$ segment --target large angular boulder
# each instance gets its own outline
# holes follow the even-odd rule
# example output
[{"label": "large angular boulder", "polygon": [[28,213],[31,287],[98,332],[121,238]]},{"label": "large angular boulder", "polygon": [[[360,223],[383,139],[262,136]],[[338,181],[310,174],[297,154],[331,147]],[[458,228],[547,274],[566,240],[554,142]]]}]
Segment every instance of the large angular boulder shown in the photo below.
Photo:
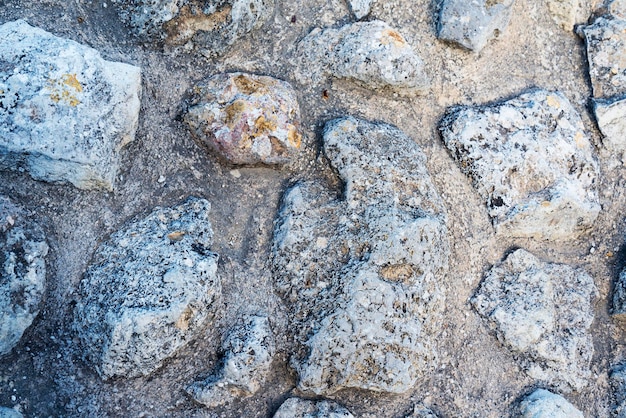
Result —
[{"label": "large angular boulder", "polygon": [[298,155],[301,146],[300,121],[300,111],[295,91],[289,83],[269,77],[242,73],[230,73],[215,75],[193,89],[195,93],[184,119],[194,137],[202,144],[228,163],[239,165],[278,165],[288,163]]},{"label": "large angular boulder", "polygon": [[0,196],[0,356],[9,353],[21,338],[24,332],[31,324],[39,312],[45,290],[46,276],[46,266],[45,259],[48,249],[43,231],[36,223],[32,222],[25,210],[12,203],[8,198]]},{"label": "large angular boulder", "polygon": [[34,179],[52,182],[68,182],[79,188],[112,190],[118,169],[120,149],[134,139],[140,106],[141,79],[139,67],[104,60],[98,51],[68,39],[60,38],[20,20],[0,25],[0,169],[26,169]]},{"label": "large angular boulder", "polygon": [[139,37],[150,40],[162,41],[172,45],[184,45],[188,48],[194,48],[207,57],[214,57],[223,53],[235,42],[250,32],[261,27],[266,20],[273,14],[275,0],[117,0],[117,6],[121,19],[127,23]]},{"label": "large angular boulder", "polygon": [[430,79],[425,75],[423,62],[401,34],[384,22],[376,21],[352,23],[339,28],[315,29],[301,41],[298,47],[307,79],[302,81],[309,82],[311,76],[314,80],[325,74],[338,78],[351,80],[367,88],[374,89],[388,89],[402,95],[413,95],[426,93],[430,86]]},{"label": "large angular boulder", "polygon": [[487,203],[487,209],[497,233],[514,237],[526,237],[547,240],[573,240],[591,228],[601,209],[597,192],[598,164],[580,116],[562,93],[542,90],[535,90],[499,104],[482,107],[460,107],[453,109],[444,117],[439,128],[444,142],[463,172],[471,177],[474,186]]},{"label": "large angular boulder", "polygon": [[199,334],[214,316],[220,292],[220,281],[216,273],[218,256],[210,251],[213,235],[208,216],[210,205],[205,199],[190,198],[185,202],[173,208],[157,208],[147,217],[129,223],[98,248],[82,280],[75,312],[74,328],[81,342],[85,360],[93,366],[102,378],[145,376],[157,369],[165,360]]},{"label": "large angular boulder", "polygon": [[355,388],[383,392],[402,393],[408,391],[433,364],[437,356],[434,344],[445,297],[440,282],[447,267],[449,251],[443,204],[425,168],[425,156],[414,142],[395,127],[347,117],[328,122],[324,130],[324,151],[345,185],[339,194],[316,182],[299,183],[285,194],[275,232],[273,254],[277,289],[291,308],[298,340],[304,343],[305,353],[293,357],[299,374],[298,388],[318,394],[330,394],[344,388]]},{"label": "large angular boulder", "polygon": [[504,261],[494,266],[487,274],[471,302],[479,314],[487,320],[490,327],[494,329],[498,339],[514,353],[519,360],[524,371],[531,377],[566,391],[579,390],[586,386],[590,373],[590,365],[593,354],[593,340],[589,330],[594,318],[591,301],[598,293],[592,278],[585,271],[565,265],[544,262],[525,250],[518,249],[506,257]]}]

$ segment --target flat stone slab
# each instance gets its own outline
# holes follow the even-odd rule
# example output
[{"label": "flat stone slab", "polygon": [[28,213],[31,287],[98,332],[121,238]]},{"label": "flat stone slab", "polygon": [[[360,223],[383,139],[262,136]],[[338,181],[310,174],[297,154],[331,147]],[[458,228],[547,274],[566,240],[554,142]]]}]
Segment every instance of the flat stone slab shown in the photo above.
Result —
[{"label": "flat stone slab", "polygon": [[298,155],[301,147],[300,118],[300,111],[295,91],[289,83],[269,77],[237,72],[215,75],[194,88],[195,95],[184,119],[192,134],[197,140],[228,163],[238,165],[282,165],[290,162]]},{"label": "flat stone slab", "polygon": [[221,287],[216,271],[218,255],[210,251],[213,235],[208,215],[211,205],[204,199],[190,198],[185,202],[172,208],[157,207],[146,217],[129,223],[98,248],[82,280],[79,292],[80,296],[75,312],[74,328],[82,346],[84,359],[93,366],[102,378],[147,376],[160,367],[163,361],[198,335],[214,316]]},{"label": "flat stone slab", "polygon": [[577,391],[585,387],[591,375],[590,366],[593,354],[593,341],[589,331],[594,317],[591,301],[598,293],[592,278],[581,269],[576,269],[566,265],[543,262],[527,251],[520,249],[508,255],[504,261],[492,267],[471,300],[473,306],[495,331],[497,338],[515,354],[525,372],[532,378],[554,386],[565,392]]},{"label": "flat stone slab", "polygon": [[520,405],[520,411],[519,418],[584,418],[584,415],[573,405],[561,396],[543,389],[537,389],[530,395],[523,400]]},{"label": "flat stone slab", "polygon": [[0,169],[8,170],[26,169],[34,179],[52,182],[70,183],[81,189],[113,189],[119,165],[119,154],[122,147],[134,139],[140,106],[141,79],[139,67],[104,60],[98,51],[70,40],[61,38],[29,25],[23,19],[0,26]]},{"label": "flat stone slab", "polygon": [[19,341],[25,331],[31,324],[39,312],[45,290],[46,276],[46,266],[45,259],[48,249],[43,231],[38,225],[30,220],[25,210],[12,203],[8,198],[0,196],[0,356],[8,354]]},{"label": "flat stone slab", "polygon": [[400,33],[384,22],[376,20],[369,22],[360,22],[349,24],[339,28],[315,29],[300,42],[298,49],[301,56],[303,69],[307,79],[302,81],[310,83],[312,79],[317,82],[324,74],[343,79],[349,79],[369,89],[388,89],[402,95],[425,94],[430,88],[430,79],[425,75],[423,62]]},{"label": "flat stone slab", "polygon": [[345,184],[341,198],[332,190],[317,182],[303,182],[290,189],[284,198],[275,231],[273,252],[276,287],[290,308],[298,340],[306,347],[306,354],[293,356],[299,376],[298,389],[321,395],[331,394],[343,388],[357,388],[381,392],[404,393],[434,364],[436,356],[434,345],[445,294],[439,284],[447,266],[449,251],[443,204],[425,168],[425,156],[414,142],[395,127],[347,117],[328,122],[324,130],[324,152]]},{"label": "flat stone slab", "polygon": [[543,240],[573,240],[591,228],[601,209],[597,192],[598,164],[580,116],[564,95],[558,92],[535,90],[499,104],[481,107],[457,107],[448,112],[439,127],[443,140],[462,171],[470,177],[479,194],[486,200],[488,212],[497,233],[514,237],[525,237]]},{"label": "flat stone slab", "polygon": [[514,0],[476,0],[472,1],[462,0],[444,0],[440,13],[437,35],[439,39],[451,42],[469,50],[478,52],[484,48],[490,40],[496,38],[507,29],[510,19]]},{"label": "flat stone slab", "polygon": [[274,12],[274,0],[226,0],[216,1],[194,0],[119,0],[115,2],[121,19],[128,24],[139,37],[152,40],[163,41],[168,45],[182,46],[187,50],[195,50],[208,57],[214,57],[222,54],[235,42],[250,32],[261,27]]}]

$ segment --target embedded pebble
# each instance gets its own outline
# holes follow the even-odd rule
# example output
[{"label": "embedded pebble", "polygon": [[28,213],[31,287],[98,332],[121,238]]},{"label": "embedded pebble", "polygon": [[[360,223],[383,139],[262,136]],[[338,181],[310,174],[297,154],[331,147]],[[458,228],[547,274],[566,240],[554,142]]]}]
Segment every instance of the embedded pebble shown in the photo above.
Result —
[{"label": "embedded pebble", "polygon": [[444,142],[463,172],[471,177],[474,186],[487,203],[487,210],[497,233],[514,237],[524,237],[547,240],[571,240],[590,230],[601,209],[597,192],[598,164],[580,116],[562,93],[536,90],[499,104],[481,107],[458,107],[451,110],[442,121],[439,128]]},{"label": "embedded pebble", "polygon": [[195,96],[184,118],[185,122],[197,140],[230,164],[243,165],[281,165],[292,161],[300,151],[302,139],[300,131],[300,112],[296,94],[289,83],[269,77],[242,73],[230,73],[215,75],[194,88]]},{"label": "embedded pebble", "polygon": [[102,378],[147,376],[162,365],[163,361],[198,335],[215,314],[221,287],[216,273],[218,255],[210,251],[213,235],[209,218],[210,204],[205,200],[192,197],[174,208],[157,207],[145,218],[131,221],[98,248],[81,282],[73,327],[79,338],[85,360],[94,367]]},{"label": "embedded pebble", "polygon": [[580,390],[585,387],[590,376],[590,365],[593,354],[593,341],[589,330],[594,317],[591,301],[598,293],[592,278],[583,270],[564,265],[544,262],[525,250],[518,249],[506,257],[504,261],[492,267],[482,282],[471,303],[480,315],[484,317],[495,331],[497,338],[514,353],[519,360],[524,371],[531,377],[567,392]]},{"label": "embedded pebble", "polygon": [[240,399],[251,396],[261,388],[270,369],[275,351],[275,344],[268,318],[263,316],[248,316],[239,322],[229,333],[222,347],[226,355],[222,368],[216,375],[210,377],[204,381],[196,382],[186,390],[196,401],[211,408],[225,404],[235,399]]},{"label": "embedded pebble", "polygon": [[410,138],[393,126],[348,117],[328,122],[324,130],[324,152],[345,184],[344,191],[334,191],[318,182],[302,182],[290,189],[284,198],[275,231],[273,248],[277,290],[289,306],[298,340],[304,348],[293,360],[299,375],[298,389],[319,395],[330,394],[347,387],[383,392],[405,393],[435,364],[437,353],[434,345],[444,304],[444,289],[440,286],[441,278],[447,268],[449,249],[443,204],[425,168],[425,157],[421,150]]},{"label": "embedded pebble", "polygon": [[430,79],[425,75],[423,62],[401,34],[382,21],[375,20],[368,22],[360,22],[349,24],[339,28],[315,29],[300,42],[298,49],[302,58],[302,72],[299,77],[303,83],[320,83],[323,75],[330,75],[337,78],[351,80],[367,88],[374,89],[389,89],[401,95],[425,94],[430,88]]},{"label": "embedded pebble", "polygon": [[440,14],[437,37],[442,40],[452,42],[466,49],[478,52],[484,48],[490,40],[499,37],[507,28],[510,20],[514,0],[477,0],[473,1],[461,0],[444,0]]},{"label": "embedded pebble", "polygon": [[283,403],[273,416],[273,418],[354,418],[354,415],[345,408],[334,402],[325,400],[319,401],[315,401],[296,398],[289,398]]},{"label": "embedded pebble", "polygon": [[584,415],[574,406],[561,396],[542,389],[537,389],[530,395],[523,400],[520,405],[520,411],[519,418],[584,418]]},{"label": "embedded pebble", "polygon": [[208,57],[214,57],[222,54],[239,39],[254,30],[259,29],[273,13],[275,0],[223,0],[219,1],[191,0],[117,0],[119,15],[141,38],[160,41],[172,46],[184,46],[188,49],[194,49]]},{"label": "embedded pebble", "polygon": [[98,51],[68,39],[60,38],[28,24],[23,19],[0,26],[0,170],[26,170],[34,179],[52,182],[70,183],[79,188],[112,190],[119,166],[120,150],[135,137],[140,106],[141,79],[139,67],[104,60]]},{"label": "embedded pebble", "polygon": [[11,202],[8,198],[0,196],[0,356],[8,354],[19,341],[25,331],[31,324],[39,312],[45,290],[46,276],[46,265],[45,260],[48,250],[48,246],[42,229],[28,217],[25,211]]}]

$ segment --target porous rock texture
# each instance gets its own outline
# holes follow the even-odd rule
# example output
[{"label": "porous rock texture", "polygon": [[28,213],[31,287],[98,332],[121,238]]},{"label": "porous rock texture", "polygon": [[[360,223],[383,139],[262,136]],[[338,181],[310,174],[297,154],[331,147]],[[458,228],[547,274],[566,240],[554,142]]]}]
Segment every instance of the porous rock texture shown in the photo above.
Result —
[{"label": "porous rock texture", "polygon": [[216,273],[218,255],[210,251],[213,235],[208,216],[211,205],[205,199],[192,198],[173,208],[156,208],[145,218],[133,221],[117,232],[98,248],[81,282],[80,301],[76,306],[74,328],[81,342],[84,359],[93,366],[102,378],[145,376],[157,369],[165,360],[198,335],[215,314],[220,292],[220,282]]},{"label": "porous rock texture", "polygon": [[510,349],[518,359],[524,371],[534,379],[556,387],[565,392],[577,391],[585,387],[590,376],[590,364],[593,354],[593,343],[589,330],[594,318],[591,301],[598,294],[593,280],[585,271],[562,264],[546,263],[523,249],[518,249],[506,257],[504,261],[492,267],[482,282],[471,302],[478,313],[486,319],[500,341]]},{"label": "porous rock texture", "polygon": [[292,397],[286,400],[275,413],[273,418],[352,418],[355,416],[345,408],[335,402],[323,400],[321,401],[315,401]]},{"label": "porous rock texture", "polygon": [[200,53],[208,57],[220,55],[239,39],[255,29],[259,29],[272,14],[274,9],[274,0],[118,0],[117,5],[121,19],[129,24],[138,36],[148,39],[164,41],[171,45],[185,45],[189,51],[195,49]]},{"label": "porous rock texture", "polygon": [[315,182],[300,183],[288,191],[284,198],[274,238],[274,267],[277,289],[294,311],[294,327],[300,330],[298,337],[305,342],[307,354],[293,360],[299,375],[298,388],[318,394],[331,394],[343,388],[356,388],[382,392],[403,393],[410,389],[421,376],[432,367],[436,357],[434,342],[437,332],[437,321],[444,305],[444,295],[439,283],[447,266],[449,251],[443,204],[424,166],[425,158],[419,147],[395,127],[347,117],[329,122],[324,129],[324,152],[345,183],[341,199],[335,192]]},{"label": "porous rock texture", "polygon": [[580,116],[565,96],[558,92],[534,90],[502,103],[481,107],[461,107],[452,109],[443,119],[439,128],[445,144],[463,172],[471,177],[474,186],[487,203],[488,212],[497,233],[514,237],[525,237],[543,240],[573,240],[591,228],[601,209],[597,191],[598,164]]},{"label": "porous rock texture", "polygon": [[68,182],[81,189],[99,189],[112,190],[119,165],[121,147],[134,140],[139,115],[141,85],[140,68],[131,65],[104,60],[96,50],[67,39],[57,37],[22,20],[18,20],[0,25],[0,169],[27,170],[33,178],[51,182]]},{"label": "porous rock texture", "polygon": [[584,418],[584,415],[573,405],[560,395],[551,392],[544,389],[538,389],[528,396],[520,403],[519,410],[519,418]]},{"label": "porous rock texture", "polygon": [[231,73],[215,75],[194,88],[194,95],[184,119],[195,139],[229,163],[240,165],[276,165],[288,163],[298,155],[301,145],[301,135],[299,131],[300,112],[296,94],[289,83],[269,77],[242,73]]},{"label": "porous rock texture", "polygon": [[616,401],[615,408],[613,412],[613,415],[618,418],[626,418],[626,367],[623,365],[619,365],[612,370],[610,375],[612,388],[615,401]]},{"label": "porous rock texture", "polygon": [[371,10],[371,5],[373,2],[373,0],[348,0],[350,8],[356,18],[360,20],[369,14]]},{"label": "porous rock texture", "polygon": [[307,79],[302,82],[318,82],[323,73],[342,79],[348,79],[371,89],[388,89],[402,95],[426,94],[430,86],[430,80],[425,73],[423,61],[414,51],[401,34],[382,21],[375,20],[367,22],[359,22],[348,24],[339,28],[314,29],[299,43],[298,48]]},{"label": "porous rock texture", "polygon": [[452,42],[466,49],[478,52],[484,48],[490,40],[496,38],[505,31],[509,23],[514,0],[476,0],[472,1],[462,0],[444,0],[441,10],[438,25],[438,38],[442,40]]},{"label": "porous rock texture", "polygon": [[46,283],[46,264],[45,260],[48,250],[48,246],[42,229],[29,218],[25,210],[17,206],[4,196],[0,196],[0,356],[7,354],[18,343],[24,332],[28,328],[39,313]]},{"label": "porous rock texture", "polygon": [[204,381],[196,382],[186,390],[196,401],[205,405],[210,408],[225,404],[233,400],[249,397],[258,391],[262,386],[269,371],[275,352],[275,340],[267,317],[263,316],[252,315],[244,318],[230,330],[222,346],[225,356],[221,370]]},{"label": "porous rock texture", "polygon": [[579,28],[579,32],[585,40],[587,51],[587,56],[594,99],[593,106],[598,126],[603,135],[603,145],[611,152],[621,156],[626,150],[626,139],[624,135],[626,112],[626,19],[624,15],[626,8],[621,1],[608,2],[607,13],[598,17],[589,25]]}]

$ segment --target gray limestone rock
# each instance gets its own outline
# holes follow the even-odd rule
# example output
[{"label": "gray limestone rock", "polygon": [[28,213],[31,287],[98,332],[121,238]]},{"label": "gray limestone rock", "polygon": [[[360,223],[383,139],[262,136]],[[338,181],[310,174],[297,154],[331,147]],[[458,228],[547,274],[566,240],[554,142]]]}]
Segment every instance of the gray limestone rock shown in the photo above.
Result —
[{"label": "gray limestone rock", "polygon": [[112,190],[119,164],[119,153],[122,147],[134,139],[139,114],[141,85],[140,69],[127,64],[105,61],[96,50],[67,39],[60,38],[19,20],[0,25],[0,169],[26,169],[34,179],[55,182],[68,182],[82,189],[101,189]]},{"label": "gray limestone rock", "polygon": [[347,409],[332,401],[314,401],[297,398],[289,398],[283,403],[273,416],[273,418],[355,418]]},{"label": "gray limestone rock", "polygon": [[599,174],[597,162],[580,116],[562,93],[536,90],[499,104],[485,107],[462,107],[451,110],[442,121],[439,128],[444,142],[464,173],[470,176],[477,191],[487,201],[487,209],[497,233],[515,237],[527,237],[554,241],[575,239],[591,228],[600,211],[596,180]]},{"label": "gray limestone rock", "polygon": [[626,151],[626,98],[616,99],[595,99],[593,102],[593,108],[599,128],[603,136],[603,146],[608,150],[619,157]]},{"label": "gray limestone rock", "polygon": [[362,19],[370,13],[373,0],[348,0],[349,5],[351,10],[357,19]]},{"label": "gray limestone rock", "polygon": [[445,0],[440,13],[438,27],[438,39],[449,41],[476,52],[482,50],[491,39],[496,38],[505,31],[509,23],[514,0],[476,0],[472,1],[462,0]]},{"label": "gray limestone rock", "polygon": [[293,362],[299,374],[298,388],[318,394],[331,394],[343,388],[356,388],[382,392],[404,393],[432,366],[437,356],[434,344],[444,303],[444,291],[439,282],[447,267],[449,251],[443,204],[425,168],[425,156],[414,142],[397,128],[348,117],[328,122],[324,130],[324,151],[345,184],[341,197],[315,181],[298,184],[286,193],[275,231],[273,251],[277,290],[293,310],[294,329],[298,329],[297,341],[304,342],[306,352],[295,356]]},{"label": "gray limestone rock", "polygon": [[0,418],[23,418],[22,414],[16,410],[12,408],[2,407],[0,407]]},{"label": "gray limestone rock", "polygon": [[415,404],[413,411],[408,415],[404,418],[438,418],[437,416],[432,410],[421,404],[417,404],[416,406]]},{"label": "gray limestone rock", "polygon": [[299,75],[303,82],[318,82],[324,73],[338,78],[349,79],[371,89],[389,89],[401,95],[409,95],[422,94],[428,91],[430,84],[429,78],[425,75],[423,62],[401,34],[382,21],[352,23],[339,28],[315,29],[300,42],[298,49],[303,61],[304,75]]},{"label": "gray limestone rock", "polygon": [[186,390],[196,401],[211,408],[225,404],[234,399],[248,397],[255,393],[261,388],[270,369],[275,351],[275,341],[270,327],[268,318],[263,316],[248,316],[235,326],[229,333],[223,344],[222,348],[226,354],[222,368],[216,375],[209,377],[206,381],[196,382]]},{"label": "gray limestone rock", "polygon": [[530,377],[554,386],[563,391],[579,390],[586,386],[590,373],[590,364],[593,354],[593,342],[589,329],[593,321],[591,299],[598,294],[592,278],[581,269],[576,269],[566,265],[543,262],[525,250],[519,249],[510,254],[503,262],[492,267],[484,279],[471,302],[479,314],[485,318],[494,330],[499,340],[514,352],[525,371]]},{"label": "gray limestone rock", "polygon": [[616,402],[614,416],[618,418],[626,418],[626,366],[620,365],[612,370],[610,376],[611,380],[611,384]]},{"label": "gray limestone rock", "polygon": [[205,199],[190,198],[185,202],[173,208],[156,208],[146,217],[129,223],[98,248],[82,280],[79,293],[80,297],[76,307],[74,326],[82,345],[84,358],[94,367],[104,380],[115,376],[132,377],[147,375],[159,367],[164,361],[197,335],[213,317],[221,291],[220,282],[216,274],[218,255],[210,251],[213,235],[208,216],[210,205]]},{"label": "gray limestone rock", "polygon": [[0,356],[9,353],[19,340],[38,314],[44,293],[46,280],[46,265],[44,259],[48,251],[48,247],[45,241],[44,233],[38,225],[30,220],[24,210],[16,206],[7,198],[0,196]]},{"label": "gray limestone rock", "polygon": [[519,418],[584,418],[583,414],[563,397],[543,389],[538,389],[521,402],[519,408]]},{"label": "gray limestone rock", "polygon": [[278,165],[288,163],[298,155],[301,146],[300,121],[300,111],[295,91],[289,83],[269,77],[242,73],[231,73],[215,75],[193,89],[196,93],[184,118],[185,122],[196,139],[228,163],[240,165]]},{"label": "gray limestone rock", "polygon": [[240,38],[260,27],[274,12],[274,0],[117,0],[118,8],[121,19],[129,24],[136,34],[144,39],[159,40],[171,45],[185,45],[190,49],[196,48],[199,52],[208,57],[213,57],[223,53]]}]

